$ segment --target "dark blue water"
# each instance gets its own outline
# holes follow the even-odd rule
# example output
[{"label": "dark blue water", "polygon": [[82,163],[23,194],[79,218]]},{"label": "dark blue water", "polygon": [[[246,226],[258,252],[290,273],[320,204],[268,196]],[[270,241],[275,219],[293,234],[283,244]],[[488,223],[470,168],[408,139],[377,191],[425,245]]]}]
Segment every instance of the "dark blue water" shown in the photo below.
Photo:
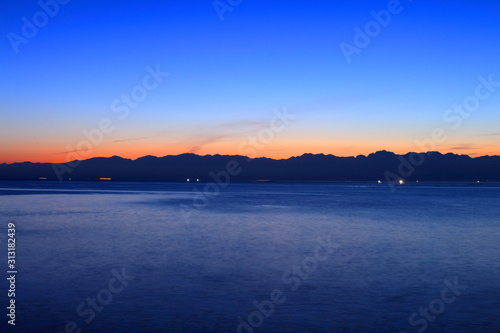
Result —
[{"label": "dark blue water", "polygon": [[17,240],[16,329],[7,324],[7,281],[0,285],[1,316],[0,329],[5,332],[233,332],[500,332],[500,185],[402,185],[392,192],[387,186],[374,184],[234,183],[224,188],[208,187],[200,183],[41,182],[0,182],[0,256],[1,276],[7,277],[6,256],[7,222],[15,222]]}]

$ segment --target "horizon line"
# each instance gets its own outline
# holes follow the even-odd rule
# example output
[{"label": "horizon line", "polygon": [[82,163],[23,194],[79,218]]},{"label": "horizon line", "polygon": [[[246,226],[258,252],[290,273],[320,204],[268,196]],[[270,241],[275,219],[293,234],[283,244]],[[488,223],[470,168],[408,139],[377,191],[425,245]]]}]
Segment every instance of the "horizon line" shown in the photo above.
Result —
[{"label": "horizon line", "polygon": [[439,151],[418,152],[410,151],[404,154],[399,154],[383,149],[382,150],[378,150],[367,155],[362,154],[342,156],[338,155],[321,153],[303,153],[300,155],[293,155],[287,158],[274,158],[265,156],[251,157],[244,155],[234,154],[207,154],[203,155],[187,152],[179,154],[158,156],[152,155],[146,155],[135,158],[128,158],[117,155],[105,156],[96,156],[83,159],[79,159],[63,162],[37,162],[33,161],[11,162],[0,162],[0,164],[15,164],[22,163],[45,164],[64,164],[76,161],[83,161],[100,158],[112,158],[116,157],[127,160],[135,161],[147,157],[161,158],[168,157],[175,157],[185,155],[192,155],[202,157],[227,156],[232,156],[245,157],[249,159],[267,159],[279,161],[280,160],[288,160],[288,159],[301,157],[305,155],[321,156],[331,156],[343,158],[348,158],[367,157],[381,152],[390,153],[399,156],[403,156],[411,154],[424,154],[428,155],[432,154],[466,156],[472,159],[487,157],[500,157],[500,155],[491,155],[473,156],[466,154],[460,154],[453,152],[448,152],[444,153]]}]

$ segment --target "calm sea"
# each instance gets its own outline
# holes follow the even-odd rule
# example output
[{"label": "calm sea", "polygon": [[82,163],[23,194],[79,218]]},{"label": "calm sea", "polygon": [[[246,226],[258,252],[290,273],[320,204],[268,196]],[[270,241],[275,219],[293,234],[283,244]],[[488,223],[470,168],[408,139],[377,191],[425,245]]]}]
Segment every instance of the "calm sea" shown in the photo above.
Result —
[{"label": "calm sea", "polygon": [[[2,270],[0,328],[4,332],[361,332],[500,332],[500,186],[481,184],[429,184],[397,186],[394,192],[384,184],[286,183],[233,183],[224,188],[202,183],[34,182],[5,182],[0,182],[0,265]],[[14,330],[8,322],[7,225],[10,221],[16,225],[16,325]]]}]

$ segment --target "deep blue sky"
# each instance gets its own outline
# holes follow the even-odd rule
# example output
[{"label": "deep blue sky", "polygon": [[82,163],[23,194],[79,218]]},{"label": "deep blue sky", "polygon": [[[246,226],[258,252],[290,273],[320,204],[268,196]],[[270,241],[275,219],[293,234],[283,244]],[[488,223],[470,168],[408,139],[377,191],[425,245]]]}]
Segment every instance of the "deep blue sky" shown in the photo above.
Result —
[{"label": "deep blue sky", "polygon": [[[444,121],[443,116],[452,105],[474,95],[480,76],[500,82],[500,1],[400,1],[398,13],[348,62],[340,49],[341,42],[354,44],[356,26],[362,29],[373,19],[371,13],[387,9],[389,1],[281,1],[247,0],[225,12],[221,21],[212,1],[71,1],[59,7],[58,13],[39,28],[35,36],[13,48],[12,33],[22,37],[23,17],[31,21],[42,9],[36,0],[1,2],[0,89],[0,162],[31,161],[61,161],[86,138],[81,131],[95,129],[104,117],[112,120],[114,128],[80,157],[120,155],[133,158],[148,154],[160,156],[188,152],[203,154],[237,154],[241,145],[267,127],[274,116],[273,109],[286,109],[297,118],[258,149],[258,156],[287,157],[307,152],[346,155],[366,154],[381,149],[399,152],[422,151],[415,142],[429,139],[434,128],[442,128],[447,138],[436,143],[435,150],[476,155],[499,154],[500,89],[491,92],[467,118]],[[125,119],[119,119],[111,106],[114,101],[141,84],[149,66],[169,73]]]}]

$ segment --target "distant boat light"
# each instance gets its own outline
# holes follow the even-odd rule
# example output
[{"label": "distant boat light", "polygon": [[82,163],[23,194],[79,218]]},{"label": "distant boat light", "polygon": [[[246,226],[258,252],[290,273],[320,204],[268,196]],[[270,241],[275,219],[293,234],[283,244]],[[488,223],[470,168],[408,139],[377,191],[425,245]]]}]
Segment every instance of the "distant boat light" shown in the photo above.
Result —
[{"label": "distant boat light", "polygon": [[399,184],[402,185],[404,184],[404,180],[399,180]]}]

